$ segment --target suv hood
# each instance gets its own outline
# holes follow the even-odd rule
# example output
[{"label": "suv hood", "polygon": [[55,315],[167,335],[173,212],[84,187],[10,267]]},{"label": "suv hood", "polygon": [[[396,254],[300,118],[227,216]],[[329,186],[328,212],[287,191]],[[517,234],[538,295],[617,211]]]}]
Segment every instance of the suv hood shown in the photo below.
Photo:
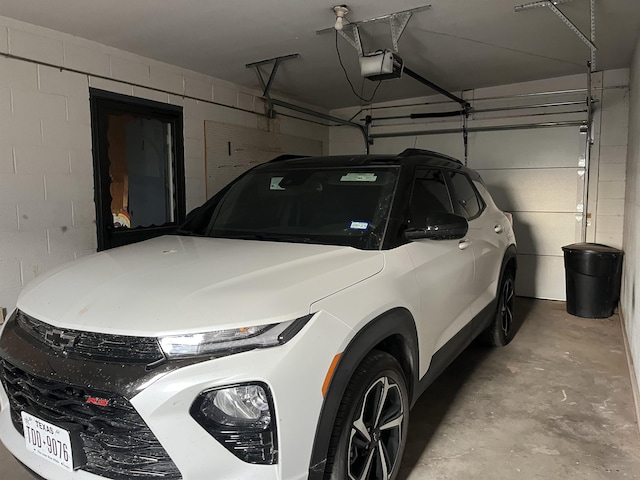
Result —
[{"label": "suv hood", "polygon": [[58,327],[117,334],[151,336],[214,330],[272,323],[289,320],[308,314],[312,303],[374,275],[383,269],[384,257],[381,251],[362,251],[349,247],[193,237],[166,236],[88,256],[38,277],[23,290],[17,304],[19,309],[40,320]]}]

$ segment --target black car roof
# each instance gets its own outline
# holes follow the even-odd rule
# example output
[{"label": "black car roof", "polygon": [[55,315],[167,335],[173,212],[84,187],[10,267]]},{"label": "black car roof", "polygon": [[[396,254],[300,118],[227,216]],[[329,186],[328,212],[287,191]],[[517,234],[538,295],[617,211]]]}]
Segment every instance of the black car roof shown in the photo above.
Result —
[{"label": "black car roof", "polygon": [[352,167],[357,166],[404,166],[412,168],[416,166],[427,166],[444,168],[463,171],[473,180],[484,183],[478,172],[465,166],[457,159],[434,151],[419,149],[407,149],[396,155],[383,154],[379,155],[371,155],[367,154],[357,155],[319,156],[312,157],[292,155],[282,155],[268,162],[257,166],[254,170],[263,171],[275,170],[283,167],[288,168]]},{"label": "black car roof", "polygon": [[265,164],[260,167],[266,169],[277,168],[284,166],[291,167],[300,167],[307,168],[311,167],[342,166],[364,166],[387,165],[424,165],[454,168],[464,168],[460,161],[452,157],[439,153],[427,150],[417,149],[407,149],[397,155],[355,155],[321,156],[310,157],[291,155],[282,155]]}]

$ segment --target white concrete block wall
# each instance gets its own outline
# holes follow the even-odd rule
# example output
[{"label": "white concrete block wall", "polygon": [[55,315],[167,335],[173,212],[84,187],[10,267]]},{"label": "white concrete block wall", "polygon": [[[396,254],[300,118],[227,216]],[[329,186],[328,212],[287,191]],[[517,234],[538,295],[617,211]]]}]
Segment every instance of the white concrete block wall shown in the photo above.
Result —
[{"label": "white concrete block wall", "polygon": [[12,29],[7,33],[9,34],[10,48],[11,53],[45,63],[60,65],[64,60],[63,42],[58,39],[54,39],[48,36],[19,29]]},{"label": "white concrete block wall", "polygon": [[626,173],[627,140],[629,112],[629,78],[620,71],[604,72],[603,83],[605,87],[624,87],[603,90],[601,98],[601,107],[599,141],[596,145],[599,150],[597,154],[598,161],[597,182],[597,199],[595,221],[595,241],[618,248],[622,248],[623,239],[622,230],[624,218],[624,189]]},{"label": "white concrete block wall", "polygon": [[[635,366],[636,386],[640,383],[640,248],[640,39],[636,47],[630,70],[629,123],[628,143],[627,147],[625,213],[623,247],[625,254],[623,266],[623,281],[621,297],[621,309],[632,359]],[[636,405],[638,406],[640,399],[636,397]]]},{"label": "white concrete block wall", "polygon": [[[89,87],[175,105],[183,106],[187,211],[205,201],[204,121],[211,120],[258,128],[271,128],[286,134],[319,139],[329,146],[329,131],[326,127],[286,117],[270,122],[256,114],[264,114],[265,108],[259,92],[204,75],[75,37],[0,16],[0,306],[11,310],[23,285],[48,269],[94,252],[97,244],[96,237]],[[6,58],[2,53],[26,59]]]},{"label": "white concrete block wall", "polygon": [[[91,139],[87,78],[80,81],[74,75],[63,75],[51,68],[0,56],[0,91],[9,94],[9,104],[3,102],[0,108],[0,152],[1,158],[0,190],[0,306],[11,308],[20,289],[26,282],[48,269],[76,258],[76,253],[95,251],[96,245],[94,222],[74,222],[74,203],[93,205],[93,181],[92,172],[78,166],[78,158],[91,161]],[[29,56],[35,60],[48,62],[62,60],[62,41],[47,42],[45,37],[22,31],[4,29],[9,32],[15,54]],[[82,106],[87,110],[86,114],[79,113]]]}]

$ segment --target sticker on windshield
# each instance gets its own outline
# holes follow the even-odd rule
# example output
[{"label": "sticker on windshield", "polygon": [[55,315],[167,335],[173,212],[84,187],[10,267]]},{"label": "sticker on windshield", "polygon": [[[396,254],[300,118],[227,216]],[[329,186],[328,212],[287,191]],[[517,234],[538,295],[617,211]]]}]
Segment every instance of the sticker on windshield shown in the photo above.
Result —
[{"label": "sticker on windshield", "polygon": [[368,228],[369,224],[368,222],[354,221],[352,221],[349,228],[351,229],[358,230],[365,230]]},{"label": "sticker on windshield", "polygon": [[375,182],[377,179],[377,175],[374,173],[348,173],[341,177],[340,182]]},{"label": "sticker on windshield", "polygon": [[270,190],[285,190],[284,188],[280,186],[280,182],[282,181],[284,177],[272,177],[270,183]]}]

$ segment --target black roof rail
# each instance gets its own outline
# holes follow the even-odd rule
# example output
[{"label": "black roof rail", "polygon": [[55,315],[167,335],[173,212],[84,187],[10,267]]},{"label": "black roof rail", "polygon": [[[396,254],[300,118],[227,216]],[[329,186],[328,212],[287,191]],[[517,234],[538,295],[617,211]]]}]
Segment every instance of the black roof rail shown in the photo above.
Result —
[{"label": "black roof rail", "polygon": [[408,148],[402,152],[397,156],[400,158],[415,156],[427,156],[440,158],[452,161],[462,165],[461,161],[453,157],[436,152],[424,149]]},{"label": "black roof rail", "polygon": [[269,161],[269,163],[274,162],[276,162],[288,160],[300,158],[307,158],[310,156],[306,155],[287,154],[283,154],[276,157]]}]

